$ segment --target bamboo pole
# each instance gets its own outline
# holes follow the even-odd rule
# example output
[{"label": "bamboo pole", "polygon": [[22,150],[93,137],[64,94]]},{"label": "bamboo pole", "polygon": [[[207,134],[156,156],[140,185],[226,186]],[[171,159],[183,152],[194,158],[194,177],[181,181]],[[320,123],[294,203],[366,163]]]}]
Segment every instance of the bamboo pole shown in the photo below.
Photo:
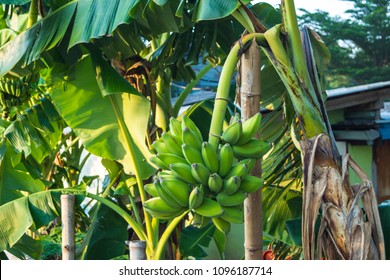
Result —
[{"label": "bamboo pole", "polygon": [[[240,93],[241,113],[243,122],[260,111],[260,52],[257,44],[255,40],[253,40],[248,50],[241,58],[240,72],[241,78]],[[249,195],[247,199],[244,201],[245,239],[245,260],[260,260],[262,253],[262,191],[260,188],[259,190]],[[258,159],[252,172],[253,176],[261,177],[262,173],[261,163],[261,159]]]},{"label": "bamboo pole", "polygon": [[132,260],[145,260],[147,259],[146,254],[146,241],[136,240],[129,242],[129,259]]},{"label": "bamboo pole", "polygon": [[75,195],[71,194],[65,194],[61,196],[61,209],[62,231],[62,260],[75,260]]}]

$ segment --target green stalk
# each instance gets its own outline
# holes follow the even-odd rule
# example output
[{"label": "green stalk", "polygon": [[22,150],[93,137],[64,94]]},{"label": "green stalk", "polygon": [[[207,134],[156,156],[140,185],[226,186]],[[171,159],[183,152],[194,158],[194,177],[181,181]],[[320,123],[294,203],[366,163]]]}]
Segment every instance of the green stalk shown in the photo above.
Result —
[{"label": "green stalk", "polygon": [[123,209],[119,206],[113,202],[105,198],[82,190],[66,188],[67,189],[58,189],[50,190],[50,192],[72,193],[76,195],[82,195],[88,197],[97,201],[103,204],[111,209],[121,216],[132,228],[139,238],[148,242],[147,236],[146,235],[141,226]]},{"label": "green stalk", "polygon": [[132,208],[133,212],[137,222],[141,225],[142,223],[142,221],[140,217],[138,209],[134,200],[134,199],[131,194],[129,195],[128,196],[128,197],[130,201]]},{"label": "green stalk", "polygon": [[28,18],[27,24],[27,28],[29,28],[34,25],[37,21],[39,12],[38,11],[38,0],[32,0],[30,6]]},{"label": "green stalk", "polygon": [[129,214],[123,209],[116,204],[107,199],[91,193],[87,193],[86,196],[95,200],[105,205],[120,215],[132,228],[139,238],[141,240],[143,240],[149,242],[147,235],[145,235],[145,233],[140,225],[132,218],[130,214]]},{"label": "green stalk", "polygon": [[274,66],[287,89],[295,110],[298,116],[304,134],[309,138],[327,131],[325,124],[322,119],[322,115],[317,104],[317,100],[312,98],[312,95],[308,93],[309,90],[308,85],[302,84],[302,82],[297,75],[281,40],[281,24],[268,30],[264,35],[268,43],[269,47],[264,49],[265,52]]},{"label": "green stalk", "polygon": [[[143,182],[141,178],[140,171],[135,152],[134,147],[135,144],[131,138],[127,129],[126,130],[126,125],[120,112],[120,109],[115,98],[117,97],[110,94],[109,98],[113,106],[119,125],[121,132],[124,136],[126,144],[129,150],[132,162],[135,169],[134,171],[141,200],[143,204],[146,200],[146,196],[143,185]],[[149,214],[143,209],[147,234],[148,238],[149,244],[151,244],[152,231],[151,222],[151,218]]]},{"label": "green stalk", "polygon": [[187,210],[181,215],[173,219],[169,224],[160,238],[157,244],[156,250],[155,250],[153,258],[154,260],[158,260],[162,258],[162,255],[164,251],[166,243],[167,243],[168,239],[179,223],[189,212],[191,210]]},{"label": "green stalk", "polygon": [[266,45],[264,35],[259,33],[253,33],[245,36],[240,39],[241,43],[236,43],[233,47],[229,53],[222,70],[215,99],[215,103],[210,127],[209,142],[216,149],[217,149],[222,131],[229,95],[230,85],[237,63],[239,59],[239,55],[240,47],[244,45],[254,39],[256,39],[262,45]]},{"label": "green stalk", "polygon": [[201,79],[207,72],[213,68],[212,64],[208,64],[200,70],[196,76],[196,79],[192,80],[184,89],[177,99],[174,105],[173,110],[173,116],[176,117],[179,113],[181,107],[193,88]]},{"label": "green stalk", "polygon": [[245,12],[241,12],[241,8],[237,8],[232,14],[232,15],[246,30],[250,33],[255,33],[255,29],[247,14]]},{"label": "green stalk", "polygon": [[163,131],[167,131],[169,124],[169,118],[172,114],[173,111],[172,106],[171,100],[170,85],[167,85],[164,79],[161,75],[159,75],[156,80],[156,92],[157,100],[156,113],[156,117],[155,121],[157,126],[162,127]]},{"label": "green stalk", "polygon": [[308,89],[308,94],[310,94],[313,100],[315,105],[320,109],[320,105],[317,100],[314,88],[311,81],[307,66],[302,42],[301,38],[301,34],[299,29],[297,19],[294,2],[293,0],[283,0],[282,4],[283,20],[283,25],[287,35],[287,39],[291,48],[293,66],[300,80]]}]

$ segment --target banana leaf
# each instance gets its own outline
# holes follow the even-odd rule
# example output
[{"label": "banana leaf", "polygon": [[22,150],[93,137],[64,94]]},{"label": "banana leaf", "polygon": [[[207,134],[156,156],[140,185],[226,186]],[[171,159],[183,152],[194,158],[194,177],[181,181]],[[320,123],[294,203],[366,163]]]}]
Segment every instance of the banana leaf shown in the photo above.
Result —
[{"label": "banana leaf", "polygon": [[288,187],[281,188],[277,187],[267,187],[263,189],[263,231],[273,238],[292,245],[293,242],[286,228],[286,222],[295,218],[301,217],[302,201],[301,193],[292,190]]},{"label": "banana leaf", "polygon": [[[69,79],[55,85],[51,94],[54,103],[63,118],[78,136],[85,147],[91,153],[100,157],[119,161],[124,167],[124,171],[128,174],[135,174],[135,167],[133,160],[137,164],[143,179],[149,178],[155,170],[148,162],[151,155],[145,143],[145,134],[150,112],[150,102],[145,98],[138,95],[126,93],[131,92],[132,88],[129,83],[125,92],[123,87],[118,88],[115,84],[122,79],[112,74],[111,66],[98,59],[92,60],[90,55],[83,59],[69,71]],[[110,92],[117,89],[123,92]],[[102,96],[102,89],[106,96]],[[104,72],[108,76],[102,76]]]},{"label": "banana leaf", "polygon": [[0,206],[0,251],[6,250],[14,246],[30,227],[39,228],[55,218],[58,217],[58,212],[56,204],[59,204],[59,196],[55,197],[51,191],[42,191],[26,196],[20,197]]},{"label": "banana leaf", "polygon": [[183,229],[181,233],[180,240],[180,253],[185,257],[192,257],[198,259],[208,256],[202,247],[207,247],[212,240],[215,229],[216,229],[212,222],[208,224],[208,225],[202,228],[198,228],[191,225]]},{"label": "banana leaf", "polygon": [[126,242],[128,239],[127,224],[124,219],[111,209],[104,205],[99,204],[96,210],[91,212],[92,218],[92,222],[81,245],[78,249],[79,258],[85,260],[103,260],[112,259],[124,255],[126,248]]},{"label": "banana leaf", "polygon": [[139,1],[128,1],[120,0],[106,1],[84,0],[70,2],[62,6],[28,29],[0,48],[0,52],[3,62],[0,66],[0,76],[4,75],[12,69],[21,61],[21,67],[28,65],[39,58],[43,52],[52,48],[59,44],[64,37],[74,17],[74,21],[72,25],[69,48],[77,44],[90,41],[91,39],[100,37],[112,33],[120,24],[127,23],[130,21],[129,12],[137,5]]},{"label": "banana leaf", "polygon": [[45,188],[45,184],[40,180],[34,179],[29,173],[25,167],[22,163],[17,164],[16,167],[13,163],[13,158],[17,157],[13,148],[7,143],[2,142],[0,148],[0,206],[15,199],[19,198],[23,196],[22,192],[33,193],[43,191]]},{"label": "banana leaf", "polygon": [[[196,9],[195,17],[196,21],[207,20],[213,20],[225,17],[229,15],[235,11],[241,4],[238,0],[224,1],[226,0],[216,0],[212,1],[204,0],[199,0]],[[246,4],[250,2],[249,0],[244,0],[243,3]]]},{"label": "banana leaf", "polygon": [[31,0],[1,0],[0,3],[0,4],[13,5],[23,5],[27,3],[31,2]]}]

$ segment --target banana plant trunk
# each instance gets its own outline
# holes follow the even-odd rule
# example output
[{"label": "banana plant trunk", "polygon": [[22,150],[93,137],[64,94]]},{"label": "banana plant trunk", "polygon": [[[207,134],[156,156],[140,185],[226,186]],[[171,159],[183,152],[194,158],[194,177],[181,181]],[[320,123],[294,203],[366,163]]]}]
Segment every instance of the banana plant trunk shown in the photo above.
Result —
[{"label": "banana plant trunk", "polygon": [[[245,121],[260,111],[260,50],[255,40],[253,40],[249,48],[241,58],[239,68],[240,69],[239,76],[240,89],[239,90],[242,121]],[[245,260],[260,260],[262,255],[262,192],[261,188],[257,191],[250,194],[244,202],[244,213],[245,251]],[[261,177],[262,174],[261,161],[262,160],[258,159],[252,172],[253,176]]]}]

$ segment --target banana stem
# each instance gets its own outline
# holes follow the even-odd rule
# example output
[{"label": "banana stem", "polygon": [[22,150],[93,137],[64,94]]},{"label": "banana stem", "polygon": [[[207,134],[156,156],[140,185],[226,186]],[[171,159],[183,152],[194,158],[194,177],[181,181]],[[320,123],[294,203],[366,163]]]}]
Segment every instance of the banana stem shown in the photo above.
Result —
[{"label": "banana stem", "polygon": [[158,260],[162,258],[162,255],[164,251],[165,246],[169,238],[181,220],[188,214],[190,210],[187,210],[181,215],[173,219],[169,224],[160,238],[157,244],[153,258],[154,260]]},{"label": "banana stem", "polygon": [[[327,131],[320,108],[319,102],[316,96],[314,88],[309,76],[300,35],[297,22],[293,0],[283,0],[282,5],[284,25],[277,25],[267,31],[264,35],[267,41],[268,45],[264,50],[277,71],[287,90],[297,115],[299,122],[304,133],[304,137],[309,139],[322,133],[327,133]],[[282,37],[286,38],[288,43],[286,47]],[[282,26],[286,32],[286,35],[282,31]]]},{"label": "banana stem", "polygon": [[291,48],[292,52],[292,56],[293,66],[296,71],[298,76],[302,81],[309,89],[308,93],[311,95],[314,100],[316,100],[315,92],[311,82],[308,70],[304,53],[303,46],[301,39],[301,34],[298,26],[297,19],[294,2],[293,0],[283,0],[282,3],[283,21],[283,25],[285,30],[288,35],[287,38]]},{"label": "banana stem", "polygon": [[159,75],[156,80],[157,103],[156,110],[156,120],[155,118],[156,125],[160,127],[163,131],[167,131],[169,124],[169,117],[172,116],[173,111],[172,106],[171,100],[170,85],[167,85],[164,79],[165,78],[160,75]]},{"label": "banana stem", "polygon": [[37,21],[39,12],[38,11],[38,1],[40,0],[32,0],[30,6],[29,13],[28,17],[27,28],[29,28],[34,25]]},{"label": "banana stem", "polygon": [[252,22],[250,20],[248,16],[245,12],[242,12],[242,8],[240,7],[233,12],[232,15],[249,33],[255,33],[255,29]]},{"label": "banana stem", "polygon": [[263,49],[274,66],[284,84],[285,85],[298,117],[302,129],[306,137],[309,138],[327,131],[320,111],[319,110],[318,100],[312,97],[312,95],[307,91],[310,91],[310,85],[304,85],[294,69],[294,66],[289,57],[287,52],[284,47],[281,37],[281,26],[279,25],[270,29],[265,33],[265,37],[268,43],[268,47]]},{"label": "banana stem", "polygon": [[[91,193],[87,193],[86,196],[95,200],[105,205],[120,215],[132,228],[140,240],[144,240],[148,243],[149,241],[142,228],[128,213],[116,204],[110,201],[109,200],[99,196]],[[68,189],[65,191],[69,191]]]},{"label": "banana stem", "polygon": [[[134,143],[131,138],[125,124],[122,116],[121,115],[119,107],[116,101],[116,96],[109,95],[109,98],[113,106],[119,125],[121,131],[124,136],[126,143],[130,153],[133,164],[135,170],[134,171],[139,192],[142,204],[146,201],[146,195],[144,189],[140,171],[139,167],[134,148]],[[151,240],[152,236],[151,217],[143,208],[146,229],[148,245],[152,244]],[[150,247],[149,250],[153,250]]]},{"label": "banana stem", "polygon": [[222,70],[215,99],[215,103],[211,121],[209,137],[209,142],[216,151],[222,131],[227,105],[229,101],[228,99],[229,97],[230,85],[237,63],[239,59],[239,52],[241,47],[255,38],[261,45],[266,45],[265,39],[263,34],[259,33],[253,33],[242,37],[240,41],[235,44],[229,53]]},{"label": "banana stem", "polygon": [[207,64],[200,70],[196,76],[196,78],[189,83],[184,89],[177,99],[174,105],[173,110],[173,116],[176,117],[178,116],[180,108],[181,108],[185,100],[188,96],[194,87],[201,79],[205,74],[213,68],[213,64]]},{"label": "banana stem", "polygon": [[142,228],[132,217],[130,217],[132,216],[119,206],[113,202],[98,195],[79,190],[80,189],[73,189],[68,188],[64,189],[58,189],[50,190],[50,192],[72,193],[76,195],[82,195],[88,197],[97,201],[103,204],[111,209],[121,216],[132,228],[139,238],[141,240],[148,242],[147,236]]}]

